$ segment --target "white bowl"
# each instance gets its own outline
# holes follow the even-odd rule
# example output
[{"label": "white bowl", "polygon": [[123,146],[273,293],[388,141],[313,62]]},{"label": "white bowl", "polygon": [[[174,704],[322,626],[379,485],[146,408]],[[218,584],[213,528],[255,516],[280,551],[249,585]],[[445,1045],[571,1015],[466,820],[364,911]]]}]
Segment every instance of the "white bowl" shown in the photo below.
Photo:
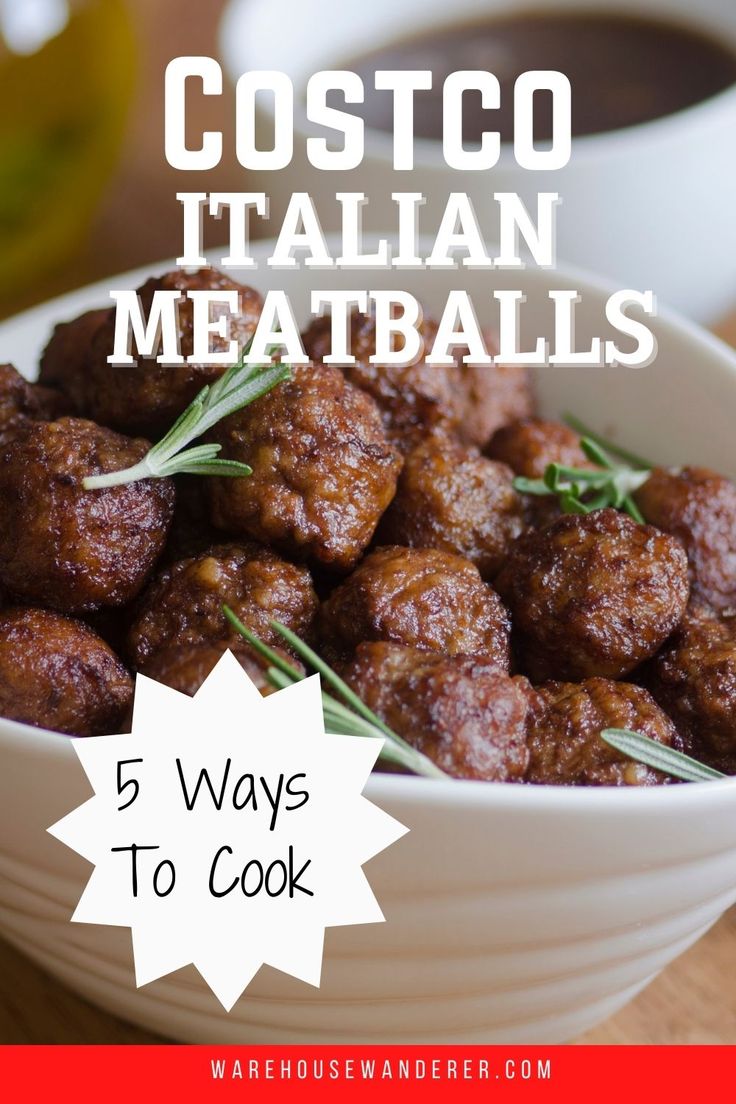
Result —
[{"label": "white bowl", "polygon": [[[71,924],[69,920],[89,871],[88,865],[44,830],[89,794],[67,738],[0,720],[0,933],[58,977],[102,1007],[174,1039],[202,1043],[550,1043],[568,1040],[612,1014],[703,933],[736,898],[736,780],[640,790],[564,789],[374,776],[367,795],[410,828],[409,834],[368,865],[368,874],[388,922],[328,931],[323,982],[318,991],[265,967],[230,1014],[225,1014],[191,967],[136,992],[129,934],[126,930]],[[667,463],[695,459],[736,477],[732,440],[736,411],[736,356],[728,348],[687,322],[664,316],[653,321],[660,349],[656,362],[646,369],[540,369],[538,376],[541,406],[550,415],[569,409],[635,449]],[[107,301],[108,287],[135,287],[150,269],[49,302],[0,326],[1,353],[30,374],[53,323]],[[528,296],[524,312],[526,335],[550,333],[548,289],[574,286],[583,293],[577,330],[581,342],[606,331],[600,322],[609,288],[587,276],[531,271],[513,277]],[[262,266],[240,277],[260,287],[283,286],[304,318],[310,285],[355,286],[356,273],[273,272]],[[413,276],[409,287],[436,309],[458,277],[453,273],[423,273]],[[509,278],[470,271],[462,279],[481,309],[494,287]],[[396,274],[374,272],[370,286],[390,287]],[[256,250],[261,261],[270,249],[266,243]]]},{"label": "white bowl", "polygon": [[[339,210],[334,199],[335,191],[364,191],[371,201],[364,212],[365,228],[378,232],[395,225],[394,191],[421,191],[428,197],[419,220],[423,233],[435,232],[450,191],[468,191],[489,240],[498,240],[495,192],[517,192],[533,212],[538,191],[557,191],[563,199],[557,210],[557,249],[560,260],[607,274],[622,286],[649,291],[699,322],[714,322],[736,302],[736,251],[723,245],[736,242],[736,207],[733,202],[733,182],[736,177],[736,86],[677,114],[614,132],[574,139],[571,162],[558,172],[530,172],[519,168],[506,146],[497,166],[488,172],[455,172],[445,165],[440,141],[417,140],[414,172],[392,171],[392,137],[367,129],[365,161],[353,172],[317,172],[306,159],[306,139],[313,132],[302,109],[296,110],[294,160],[283,172],[247,173],[247,188],[270,194],[273,232],[293,190],[310,192],[326,229],[339,230]],[[519,8],[518,0],[443,0],[373,0],[368,9],[349,13],[343,0],[230,0],[221,28],[220,49],[227,72],[234,81],[246,69],[286,71],[300,92],[313,71],[349,68],[346,62],[374,48],[413,33]],[[525,6],[535,11],[573,7],[676,19],[711,32],[736,47],[736,4],[727,0],[587,0],[531,0]],[[273,129],[269,98],[264,96],[259,121],[266,149]]]}]

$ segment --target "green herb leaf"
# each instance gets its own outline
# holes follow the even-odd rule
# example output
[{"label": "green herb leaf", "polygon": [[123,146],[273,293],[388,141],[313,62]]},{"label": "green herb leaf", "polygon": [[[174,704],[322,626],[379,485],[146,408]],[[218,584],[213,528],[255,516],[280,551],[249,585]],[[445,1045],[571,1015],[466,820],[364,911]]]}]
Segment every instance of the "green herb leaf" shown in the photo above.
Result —
[{"label": "green herb leaf", "polygon": [[134,466],[120,471],[87,477],[83,481],[83,488],[90,490],[126,484],[144,479],[163,478],[179,474],[237,477],[252,475],[252,469],[246,464],[217,458],[221,445],[213,443],[186,448],[195,440],[203,435],[222,419],[260,398],[290,376],[289,365],[245,365],[242,360],[230,368],[214,383],[203,388],[161,440],[151,448],[144,458]]},{"label": "green herb leaf", "polygon": [[294,682],[299,681],[304,677],[301,671],[286,660],[282,656],[267,645],[251,630],[243,624],[231,608],[226,604],[222,607],[225,618],[256,652],[269,662],[274,668],[290,678]]},{"label": "green herb leaf", "polygon": [[535,480],[524,477],[518,477],[513,480],[515,489],[521,493],[536,495],[545,495],[551,493],[544,480],[537,479]]},{"label": "green herb leaf", "polygon": [[[322,697],[326,732],[338,735],[352,735],[384,741],[379,757],[400,765],[419,775],[435,778],[445,778],[449,776],[429,759],[391,730],[378,716],[373,713],[325,661],[314,652],[301,638],[279,622],[271,621],[271,627],[280,634],[302,660],[345,699],[344,703],[323,692]],[[223,613],[228,621],[253,649],[271,663],[265,674],[275,688],[280,689],[304,678],[302,673],[266,644],[250,629],[241,622],[229,606],[223,605]]]},{"label": "green herb leaf", "polygon": [[637,470],[616,464],[598,441],[583,436],[579,442],[585,454],[599,468],[592,470],[552,463],[547,466],[542,480],[532,480],[522,477],[514,478],[513,486],[521,493],[540,496],[556,495],[561,509],[564,514],[585,514],[608,506],[624,511],[641,524],[644,520],[631,495],[649,478],[650,470]]},{"label": "green herb leaf", "polygon": [[190,474],[206,476],[239,477],[238,478],[251,476],[253,470],[249,465],[226,459],[212,459],[207,461],[193,462],[186,462],[186,452],[178,459],[175,469],[171,474]]},{"label": "green herb leaf", "polygon": [[702,763],[687,755],[660,743],[642,734],[627,729],[607,728],[600,733],[602,739],[612,747],[633,759],[686,782],[709,781],[729,777],[721,772]]}]

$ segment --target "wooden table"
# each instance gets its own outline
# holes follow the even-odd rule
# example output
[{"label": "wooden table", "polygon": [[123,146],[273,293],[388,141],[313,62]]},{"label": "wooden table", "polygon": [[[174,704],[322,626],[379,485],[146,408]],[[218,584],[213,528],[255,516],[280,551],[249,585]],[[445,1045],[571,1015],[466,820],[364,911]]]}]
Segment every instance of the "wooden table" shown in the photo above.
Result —
[{"label": "wooden table", "polygon": [[[69,289],[129,268],[179,254],[180,216],[174,193],[182,187],[176,173],[166,165],[162,150],[162,73],[165,62],[181,53],[215,53],[214,28],[224,0],[156,0],[128,0],[136,12],[143,53],[141,79],[126,152],[87,241],[64,269],[0,306],[0,317]],[[619,1044],[736,1044],[736,913],[734,909],[699,943],[664,972],[639,998],[608,1022],[578,1041],[582,1043]],[[154,1043],[162,1040],[96,1009],[52,979],[7,945],[0,942],[0,1043]],[[215,174],[190,174],[186,186],[191,190],[239,190],[245,188],[243,172],[230,155]],[[736,345],[736,314],[719,331]],[[224,148],[231,151],[234,145],[226,139]]]}]

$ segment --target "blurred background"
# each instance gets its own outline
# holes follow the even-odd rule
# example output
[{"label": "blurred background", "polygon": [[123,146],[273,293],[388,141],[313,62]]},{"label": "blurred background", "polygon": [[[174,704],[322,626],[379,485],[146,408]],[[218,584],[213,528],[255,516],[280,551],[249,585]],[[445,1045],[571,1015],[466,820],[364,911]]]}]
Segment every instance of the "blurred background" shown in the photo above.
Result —
[{"label": "blurred background", "polygon": [[[163,73],[170,58],[186,54],[217,54],[216,33],[225,0],[0,0],[0,90],[4,107],[0,115],[0,318],[52,296],[129,268],[179,254],[181,239],[180,207],[175,198],[183,179],[165,160],[163,142]],[[217,105],[217,125],[225,134],[222,164],[213,173],[187,173],[186,190],[243,188],[243,171],[234,160],[230,96]],[[192,97],[191,125],[206,124],[207,103],[202,97]]]},{"label": "blurred background", "polygon": [[[180,254],[181,212],[176,190],[240,190],[248,185],[234,154],[234,95],[190,98],[187,119],[193,137],[209,127],[223,131],[223,158],[218,168],[206,173],[178,173],[165,162],[163,143],[164,71],[169,59],[182,54],[218,55],[218,31],[228,0],[0,0],[0,86],[3,108],[0,112],[0,319],[60,293],[131,268]],[[702,283],[696,273],[714,266],[704,260],[708,241],[723,259],[722,235],[705,234],[701,217],[678,207],[675,217],[682,235],[686,221],[696,226],[702,247],[685,268],[693,297]],[[717,309],[686,311],[696,318],[718,319],[718,332],[736,337],[736,314],[721,324],[724,303],[729,314],[732,302],[724,281]],[[225,235],[220,224],[205,219],[205,241],[209,247],[220,244]],[[669,225],[676,196],[660,196],[663,224]],[[289,193],[295,172],[302,187],[312,187],[297,167],[275,176],[285,175]],[[561,258],[606,271],[605,263],[590,266],[561,247]],[[311,0],[292,0],[303,24]],[[607,219],[620,213],[600,194]],[[283,68],[290,69],[287,50],[266,61],[266,68],[281,55]],[[581,8],[607,6],[603,0],[581,0]],[[680,9],[684,0],[662,0],[663,8]],[[534,0],[518,4],[519,12],[535,11]],[[640,284],[654,287],[661,299],[671,298],[659,284]],[[708,0],[710,7],[728,6],[734,0]],[[233,0],[233,6],[242,12],[252,0]],[[275,193],[271,207],[275,217],[280,204]],[[629,0],[620,0],[622,12],[632,10]],[[565,211],[578,211],[566,195]],[[576,221],[576,239],[586,238]],[[707,189],[714,184],[711,177],[700,184]],[[354,38],[355,23],[346,21]],[[647,252],[655,255],[653,239]]]}]

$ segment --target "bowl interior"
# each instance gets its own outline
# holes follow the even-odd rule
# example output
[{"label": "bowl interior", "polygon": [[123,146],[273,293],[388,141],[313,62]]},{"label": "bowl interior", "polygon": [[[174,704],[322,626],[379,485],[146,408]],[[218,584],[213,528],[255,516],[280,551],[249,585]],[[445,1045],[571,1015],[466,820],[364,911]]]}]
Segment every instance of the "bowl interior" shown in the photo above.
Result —
[{"label": "bowl interior", "polygon": [[[0,719],[0,929],[6,938],[89,999],[133,1021],[183,1041],[219,1043],[452,1042],[542,1043],[569,1040],[618,1008],[707,928],[734,899],[736,779],[671,787],[592,788],[538,787],[373,775],[365,793],[412,830],[397,844],[372,860],[367,872],[389,923],[330,929],[321,992],[264,968],[230,1016],[219,1010],[191,968],[136,991],[127,930],[68,924],[89,866],[44,830],[90,794],[69,738]],[[659,355],[647,369],[542,368],[536,374],[542,411],[554,415],[568,409],[652,459],[676,463],[690,458],[736,475],[731,443],[736,406],[736,354],[708,334],[670,315],[653,319]],[[481,322],[495,324],[494,287],[519,287],[527,297],[521,312],[523,340],[554,336],[548,290],[574,287],[579,293],[577,344],[608,334],[604,306],[611,289],[598,279],[567,270],[507,272],[467,271],[384,273],[278,271],[265,265],[271,242],[256,247],[257,269],[233,274],[263,291],[276,286],[288,292],[300,321],[306,321],[311,288],[404,287],[418,294],[432,311],[441,310],[449,290],[463,285],[473,296]],[[32,378],[53,325],[108,302],[109,288],[136,288],[155,270],[174,267],[167,261],[73,293],[0,324],[1,354]]]}]

